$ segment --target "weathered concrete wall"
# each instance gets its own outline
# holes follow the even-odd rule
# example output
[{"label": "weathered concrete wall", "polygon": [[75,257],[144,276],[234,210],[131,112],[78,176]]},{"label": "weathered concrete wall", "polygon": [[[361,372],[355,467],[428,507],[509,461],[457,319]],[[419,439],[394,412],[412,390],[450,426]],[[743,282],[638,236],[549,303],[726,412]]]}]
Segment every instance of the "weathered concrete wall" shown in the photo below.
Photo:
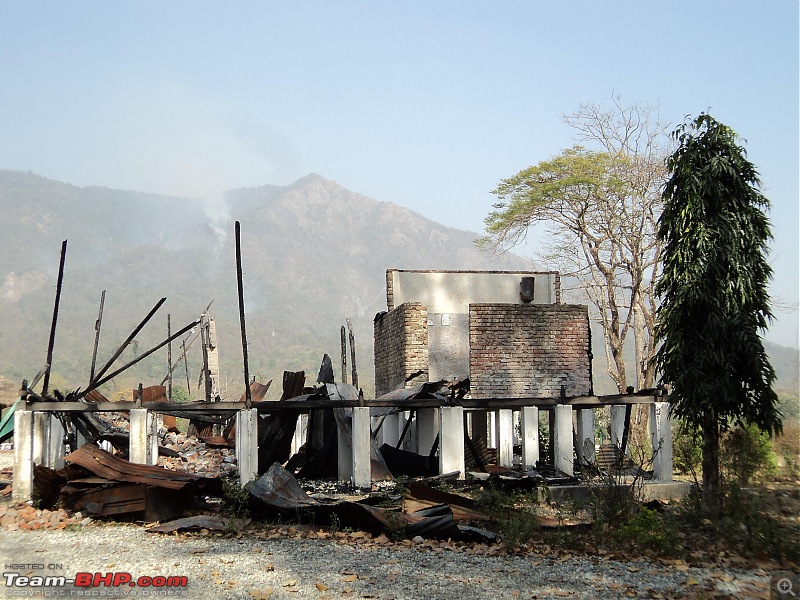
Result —
[{"label": "weathered concrete wall", "polygon": [[406,303],[376,318],[374,325],[376,396],[382,395],[403,386],[406,378],[415,371],[423,371],[423,375],[417,380],[428,381],[428,329],[427,325],[428,315],[426,307],[418,303]]},{"label": "weathered concrete wall", "polygon": [[470,309],[470,368],[471,392],[474,397],[558,397],[563,385],[567,396],[585,395],[590,393],[589,324],[587,307],[582,305],[531,304],[527,305],[497,304],[471,304]]},{"label": "weathered concrete wall", "polygon": [[387,306],[389,310],[404,303],[417,302],[427,307],[430,313],[444,314],[451,313],[469,313],[469,303],[501,303],[528,304],[520,298],[520,284],[523,277],[534,277],[534,294],[533,303],[544,303],[551,304],[560,302],[560,275],[556,272],[528,272],[424,271],[391,269],[386,271],[387,283]]}]

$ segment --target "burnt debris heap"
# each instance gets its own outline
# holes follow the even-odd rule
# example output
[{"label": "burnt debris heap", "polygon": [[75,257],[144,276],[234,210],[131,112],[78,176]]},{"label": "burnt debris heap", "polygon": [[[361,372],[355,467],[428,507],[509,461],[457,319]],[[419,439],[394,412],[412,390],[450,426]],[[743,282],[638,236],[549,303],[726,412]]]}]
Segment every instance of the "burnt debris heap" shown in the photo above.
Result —
[{"label": "burnt debris heap", "polygon": [[[374,318],[376,398],[368,399],[358,387],[354,334],[350,318],[341,329],[342,382],[335,382],[331,359],[325,354],[315,385],[307,386],[305,372],[284,372],[280,401],[264,400],[270,384],[249,379],[239,224],[236,224],[236,261],[244,371],[242,397],[233,400],[221,398],[215,323],[207,307],[195,321],[168,335],[164,341],[121,367],[113,368],[120,355],[166,300],[161,299],[105,364],[96,368],[96,344],[88,385],[66,395],[48,389],[66,247],[64,242],[46,366],[30,383],[23,381],[14,416],[14,499],[29,500],[34,492],[35,477],[65,485],[70,506],[124,506],[154,517],[170,512],[164,509],[187,491],[213,489],[216,484],[154,466],[169,451],[162,443],[178,417],[190,419],[190,431],[212,447],[233,448],[241,485],[259,479],[257,494],[289,505],[300,500],[282,498],[293,487],[284,478],[337,478],[363,489],[398,474],[466,478],[470,472],[479,478],[493,474],[548,483],[575,481],[576,471],[601,468],[607,451],[596,452],[594,409],[610,405],[612,456],[625,457],[628,429],[625,416],[633,404],[650,404],[654,480],[671,481],[672,465],[669,408],[659,389],[629,395],[595,396],[593,391],[588,307],[562,303],[558,272],[386,271],[387,309]],[[99,391],[102,385],[164,346],[168,346],[168,374],[157,386],[139,386],[130,401],[110,402]],[[199,338],[203,349],[204,400],[180,403],[172,401],[173,377],[190,379],[186,353]],[[109,492],[103,484],[89,489],[43,474],[42,467],[61,468],[66,460],[71,466],[105,465],[95,476],[129,486]],[[126,413],[128,431],[112,431],[99,413]],[[540,431],[543,427],[550,442],[540,456]],[[105,292],[95,328],[99,339]],[[178,360],[173,362],[172,342],[179,343]],[[33,391],[43,379],[41,392]],[[349,358],[351,383],[347,383]]]}]

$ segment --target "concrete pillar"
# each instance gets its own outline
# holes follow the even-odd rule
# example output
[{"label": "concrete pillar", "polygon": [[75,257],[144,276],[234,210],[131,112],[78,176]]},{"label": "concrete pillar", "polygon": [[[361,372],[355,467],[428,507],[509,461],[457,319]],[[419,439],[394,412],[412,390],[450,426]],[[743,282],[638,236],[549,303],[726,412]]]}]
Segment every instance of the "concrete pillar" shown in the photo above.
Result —
[{"label": "concrete pillar", "polygon": [[457,471],[461,472],[458,479],[464,479],[466,471],[464,448],[464,416],[463,407],[457,406],[444,406],[439,408],[440,434],[439,459],[439,469],[441,474]]},{"label": "concrete pillar", "polygon": [[522,453],[522,462],[523,468],[534,468],[539,458],[539,412],[537,407],[525,407],[521,409]]},{"label": "concrete pillar", "polygon": [[129,461],[138,464],[152,465],[156,463],[158,458],[157,451],[157,436],[155,432],[155,415],[147,409],[142,408],[140,409],[132,409],[129,413],[130,430],[129,445]]},{"label": "concrete pillar", "polygon": [[60,469],[64,467],[65,463],[64,459],[65,451],[63,439],[64,437],[64,429],[58,418],[53,414],[49,412],[49,420],[48,435],[46,445],[46,457],[45,462],[46,466],[55,469]]},{"label": "concrete pillar", "polygon": [[[339,481],[344,482],[351,482],[353,475],[353,468],[354,464],[352,446],[351,440],[347,440],[340,430],[337,433],[337,476]],[[351,436],[352,434],[352,413],[345,418],[350,418],[351,428]]]},{"label": "concrete pillar", "polygon": [[489,447],[497,448],[497,411],[491,411],[488,413],[489,419]]},{"label": "concrete pillar", "polygon": [[47,445],[49,433],[49,413],[41,412],[34,412],[33,421],[32,456],[32,461],[34,465],[45,465],[47,458]]},{"label": "concrete pillar", "polygon": [[235,445],[240,485],[244,485],[258,477],[258,416],[257,409],[242,409],[237,412],[236,419],[236,445]]},{"label": "concrete pillar", "polygon": [[380,433],[382,444],[387,444],[395,448],[399,439],[400,431],[400,416],[397,412],[395,414],[386,415],[386,416],[381,427]]},{"label": "concrete pillar", "polygon": [[19,502],[24,502],[32,499],[33,485],[33,445],[34,412],[19,408],[22,403],[19,404],[14,414],[14,459],[12,493],[12,500]]},{"label": "concrete pillar", "polygon": [[356,488],[371,488],[371,433],[369,407],[353,407],[352,412],[352,465],[353,481]]},{"label": "concrete pillar", "polygon": [[554,408],[555,424],[551,438],[554,451],[554,461],[556,469],[567,475],[573,476],[573,446],[572,423],[572,407],[568,405],[556,405]]},{"label": "concrete pillar", "polygon": [[497,411],[496,425],[497,453],[497,464],[501,466],[509,467],[513,466],[513,411],[509,409],[501,409]]},{"label": "concrete pillar", "polygon": [[579,409],[577,412],[577,421],[576,434],[577,442],[576,453],[580,465],[590,464],[591,465],[596,463],[595,441],[595,418],[593,409]]},{"label": "concrete pillar", "polygon": [[672,434],[671,428],[670,407],[668,402],[656,402],[650,406],[650,414],[649,419],[652,445],[654,453],[653,462],[653,473],[654,479],[662,481],[672,481],[673,475]]},{"label": "concrete pillar", "polygon": [[307,428],[308,414],[300,414],[298,417],[294,433],[291,444],[291,453],[296,454],[305,442]]},{"label": "concrete pillar", "polygon": [[522,440],[521,435],[521,411],[517,410],[513,410],[513,421],[512,425],[513,439],[513,446],[517,446],[521,445]]},{"label": "concrete pillar", "polygon": [[482,442],[488,446],[488,411],[482,410],[478,410],[469,412],[471,424],[471,438],[477,442]]},{"label": "concrete pillar", "polygon": [[417,412],[417,452],[421,455],[425,456],[429,455],[439,431],[439,422],[437,409],[419,409]]},{"label": "concrete pillar", "polygon": [[625,404],[616,404],[611,407],[611,442],[615,448],[622,448],[622,436],[625,431]]}]

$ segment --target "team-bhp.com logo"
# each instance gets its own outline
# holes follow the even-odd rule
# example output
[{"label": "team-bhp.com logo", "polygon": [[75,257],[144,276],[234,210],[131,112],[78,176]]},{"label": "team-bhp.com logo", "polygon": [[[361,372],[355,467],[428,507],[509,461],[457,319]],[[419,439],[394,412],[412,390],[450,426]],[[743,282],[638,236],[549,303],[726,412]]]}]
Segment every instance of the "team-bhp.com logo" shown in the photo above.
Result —
[{"label": "team-bhp.com logo", "polygon": [[27,588],[54,588],[72,585],[76,588],[145,588],[140,595],[164,595],[158,591],[164,591],[170,588],[184,588],[189,584],[186,576],[141,576],[134,579],[130,573],[124,572],[95,573],[83,572],[76,573],[75,578],[68,578],[64,576],[25,576],[15,572],[7,572],[3,574],[6,587]]}]

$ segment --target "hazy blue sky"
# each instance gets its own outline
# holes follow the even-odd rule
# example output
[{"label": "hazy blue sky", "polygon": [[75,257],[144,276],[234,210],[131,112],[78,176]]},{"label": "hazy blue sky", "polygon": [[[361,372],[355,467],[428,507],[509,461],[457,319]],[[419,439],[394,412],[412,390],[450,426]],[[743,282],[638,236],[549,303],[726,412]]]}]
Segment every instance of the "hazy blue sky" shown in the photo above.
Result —
[{"label": "hazy blue sky", "polygon": [[236,187],[289,183],[313,171],[366,196],[403,205],[434,220],[462,229],[481,231],[497,182],[574,144],[574,133],[559,118],[587,101],[600,102],[617,92],[627,102],[659,103],[663,119],[675,124],[706,109],[745,138],[750,159],[759,166],[765,193],[772,200],[774,295],[790,307],[767,337],[784,344],[798,346],[798,4],[797,0],[626,2],[479,2],[471,0],[418,2],[164,2],[0,1],[0,168],[30,171],[78,185],[100,185],[181,195],[207,194]]}]

